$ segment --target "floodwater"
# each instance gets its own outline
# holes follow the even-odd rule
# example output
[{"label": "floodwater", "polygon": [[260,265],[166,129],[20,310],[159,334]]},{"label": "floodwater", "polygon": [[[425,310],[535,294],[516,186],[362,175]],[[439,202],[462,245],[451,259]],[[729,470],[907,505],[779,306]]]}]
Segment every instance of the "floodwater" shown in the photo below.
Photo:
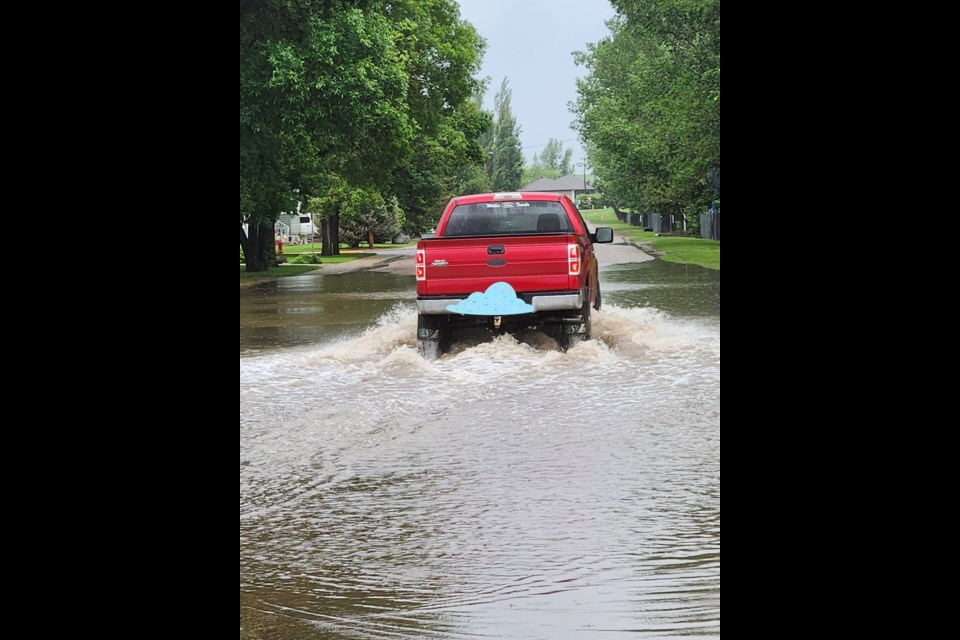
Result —
[{"label": "floodwater", "polygon": [[240,398],[240,638],[348,638],[523,639],[719,637],[720,631],[720,272],[657,261],[601,269],[604,309],[593,316],[594,338],[561,354],[545,335],[460,342],[450,353],[428,363],[417,354],[413,277],[367,272],[285,278],[241,291]]}]

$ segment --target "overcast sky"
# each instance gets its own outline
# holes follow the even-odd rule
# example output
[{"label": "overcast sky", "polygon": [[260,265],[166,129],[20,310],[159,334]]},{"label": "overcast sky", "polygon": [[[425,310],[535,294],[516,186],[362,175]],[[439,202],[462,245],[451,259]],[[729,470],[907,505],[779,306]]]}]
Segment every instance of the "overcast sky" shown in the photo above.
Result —
[{"label": "overcast sky", "polygon": [[574,117],[567,104],[576,99],[576,77],[585,75],[585,69],[574,64],[572,52],[586,49],[586,43],[597,41],[610,33],[603,23],[615,14],[607,0],[458,0],[461,7],[461,16],[474,25],[488,43],[479,77],[490,76],[491,80],[483,105],[490,111],[493,107],[493,97],[505,76],[509,78],[512,97],[511,105],[521,128],[521,142],[527,163],[551,137],[563,140],[563,148],[574,148],[573,162],[581,162],[584,153],[575,130],[570,127]]}]

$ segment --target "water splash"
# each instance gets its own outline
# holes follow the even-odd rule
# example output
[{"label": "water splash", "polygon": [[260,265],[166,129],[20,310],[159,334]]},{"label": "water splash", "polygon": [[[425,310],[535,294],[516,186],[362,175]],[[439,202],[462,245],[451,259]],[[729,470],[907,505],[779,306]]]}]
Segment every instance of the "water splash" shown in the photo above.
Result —
[{"label": "water splash", "polygon": [[407,303],[398,303],[378,319],[375,325],[359,335],[345,336],[316,347],[281,350],[241,359],[241,383],[273,376],[289,384],[303,383],[302,377],[286,375],[292,370],[301,373],[339,371],[343,373],[356,372],[365,377],[387,372],[427,372],[442,368],[449,373],[457,371],[457,365],[470,370],[474,361],[489,363],[508,362],[516,366],[562,366],[577,362],[613,363],[617,361],[664,355],[687,350],[707,351],[719,358],[719,327],[699,322],[676,320],[665,312],[651,308],[625,308],[609,305],[593,313],[593,339],[577,343],[566,353],[560,352],[553,338],[537,331],[493,336],[480,330],[459,335],[448,352],[436,360],[426,360],[419,355],[416,333],[416,311]]}]

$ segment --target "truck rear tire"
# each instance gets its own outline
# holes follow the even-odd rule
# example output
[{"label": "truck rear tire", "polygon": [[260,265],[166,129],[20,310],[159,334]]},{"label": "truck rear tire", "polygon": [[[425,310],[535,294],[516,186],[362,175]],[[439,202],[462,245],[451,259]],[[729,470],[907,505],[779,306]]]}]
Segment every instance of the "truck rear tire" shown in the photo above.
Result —
[{"label": "truck rear tire", "polygon": [[432,316],[420,315],[418,317],[417,337],[419,342],[419,351],[422,357],[427,360],[432,360],[440,355],[440,331],[437,325],[436,318]]},{"label": "truck rear tire", "polygon": [[[592,333],[592,328],[591,307],[589,297],[585,301],[581,312],[582,322],[584,329],[582,333],[578,334],[580,340],[587,340],[591,339]],[[597,300],[599,305],[599,298],[600,294],[598,289],[597,294]]]},{"label": "truck rear tire", "polygon": [[445,321],[445,316],[429,315],[418,315],[418,324],[417,335],[419,342],[419,351],[424,359],[429,360],[435,359],[447,351],[450,346],[451,330]]},{"label": "truck rear tire", "polygon": [[[591,306],[589,296],[589,292],[585,290],[584,300],[580,312],[580,320],[579,324],[561,323],[558,328],[557,341],[560,350],[566,352],[570,347],[574,346],[579,342],[591,339],[592,331]],[[576,333],[571,333],[570,330],[576,328]]]},{"label": "truck rear tire", "polygon": [[592,331],[591,306],[589,296],[589,292],[586,293],[581,312],[581,322],[580,331],[572,336],[574,345],[579,341],[583,341],[591,339]]}]

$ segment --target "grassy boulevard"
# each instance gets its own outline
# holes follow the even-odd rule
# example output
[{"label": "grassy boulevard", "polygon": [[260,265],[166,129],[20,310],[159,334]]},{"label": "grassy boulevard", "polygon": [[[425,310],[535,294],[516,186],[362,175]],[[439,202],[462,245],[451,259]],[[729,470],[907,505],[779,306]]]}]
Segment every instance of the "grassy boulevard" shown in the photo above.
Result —
[{"label": "grassy boulevard", "polygon": [[665,261],[686,264],[694,264],[715,270],[720,270],[720,241],[689,237],[676,236],[656,237],[655,232],[645,232],[641,228],[620,222],[611,208],[590,210],[581,210],[581,214],[592,224],[611,227],[630,243],[642,247],[653,247],[650,253]]},{"label": "grassy boulevard", "polygon": [[257,283],[267,279],[302,275],[307,272],[322,268],[324,264],[342,263],[365,257],[376,255],[375,253],[366,252],[344,253],[338,256],[316,256],[320,263],[309,263],[297,264],[290,262],[303,259],[298,254],[302,255],[310,252],[310,245],[285,246],[283,256],[292,261],[278,266],[268,268],[268,272],[256,272],[250,273],[246,272],[244,262],[240,262],[240,285],[244,286]]},{"label": "grassy boulevard", "polygon": [[[322,268],[323,264],[334,264],[347,262],[361,258],[377,255],[375,251],[360,249],[348,249],[341,245],[341,254],[337,256],[320,256],[321,243],[299,245],[283,244],[283,255],[289,262],[275,267],[270,267],[267,272],[261,272],[247,273],[241,254],[240,271],[240,286],[246,286],[260,282],[266,279],[281,277],[297,276],[307,272]],[[416,239],[404,244],[374,244],[375,249],[393,249],[416,246]],[[307,262],[308,258],[315,257],[317,263]]]}]

